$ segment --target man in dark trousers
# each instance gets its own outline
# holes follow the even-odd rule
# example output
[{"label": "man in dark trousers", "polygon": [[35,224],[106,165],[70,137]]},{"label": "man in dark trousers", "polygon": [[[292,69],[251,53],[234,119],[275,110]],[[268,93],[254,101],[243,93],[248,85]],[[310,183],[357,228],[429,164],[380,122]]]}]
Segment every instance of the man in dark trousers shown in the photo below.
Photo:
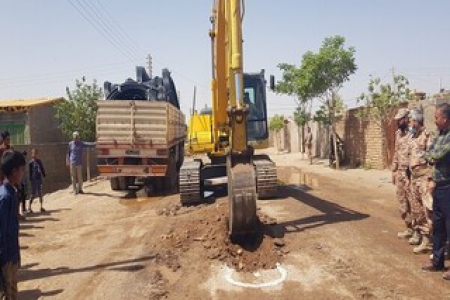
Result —
[{"label": "man in dark trousers", "polygon": [[0,265],[1,269],[0,292],[0,299],[13,300],[17,299],[18,291],[17,284],[18,280],[17,275],[20,264],[19,229],[19,223],[17,210],[18,204],[17,189],[15,188],[21,181],[25,172],[25,158],[20,152],[9,150],[4,152],[2,159],[2,164],[1,168],[5,177],[3,184],[0,188]]},{"label": "man in dark trousers", "polygon": [[[444,252],[447,240],[450,240],[450,104],[443,104],[437,107],[435,114],[435,122],[438,128],[439,132],[429,150],[424,156],[430,164],[434,166],[432,173],[429,179],[428,189],[433,194],[433,257],[431,263],[423,266],[422,269],[428,271],[444,271]],[[443,279],[450,280],[450,270],[443,275]]]}]

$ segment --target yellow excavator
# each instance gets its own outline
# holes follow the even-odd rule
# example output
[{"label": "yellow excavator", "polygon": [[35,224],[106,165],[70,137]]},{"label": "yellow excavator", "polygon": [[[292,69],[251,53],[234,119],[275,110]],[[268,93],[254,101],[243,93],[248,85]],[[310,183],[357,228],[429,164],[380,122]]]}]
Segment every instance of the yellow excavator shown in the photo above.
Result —
[{"label": "yellow excavator", "polygon": [[[252,234],[256,231],[257,219],[256,202],[258,198],[270,198],[275,196],[277,189],[276,165],[265,155],[255,155],[254,149],[268,148],[268,128],[266,94],[266,82],[264,72],[249,74],[243,72],[243,52],[242,25],[245,9],[244,0],[215,0],[211,20],[212,27],[210,31],[212,59],[212,108],[193,113],[189,122],[188,147],[191,154],[208,153],[209,162],[205,162],[200,159],[185,162],[180,169],[179,186],[181,204],[188,205],[201,202],[207,189],[216,185],[228,184],[229,212],[229,220],[228,227],[230,235]],[[273,89],[274,81],[271,77],[271,86]]]}]

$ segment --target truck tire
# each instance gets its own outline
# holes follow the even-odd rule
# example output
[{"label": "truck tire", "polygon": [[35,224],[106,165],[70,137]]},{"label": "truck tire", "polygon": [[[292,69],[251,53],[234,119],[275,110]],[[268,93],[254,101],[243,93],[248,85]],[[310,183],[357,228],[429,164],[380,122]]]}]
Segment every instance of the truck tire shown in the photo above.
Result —
[{"label": "truck tire", "polygon": [[119,185],[119,181],[117,177],[112,177],[114,178],[110,178],[110,182],[111,188],[113,191],[119,191],[120,189]]},{"label": "truck tire", "polygon": [[177,163],[175,160],[175,155],[171,155],[169,158],[168,166],[168,170],[165,177],[164,178],[164,190],[167,194],[168,193],[175,191],[176,192],[178,180],[178,172]]},{"label": "truck tire", "polygon": [[184,162],[184,143],[180,143],[178,146],[178,160],[176,166],[177,171],[179,171]]},{"label": "truck tire", "polygon": [[127,177],[121,176],[123,177],[118,177],[119,189],[119,190],[124,191],[128,189],[128,182]]},{"label": "truck tire", "polygon": [[130,186],[134,186],[135,184],[135,182],[136,178],[134,177],[124,177],[126,178],[127,188],[127,190]]}]

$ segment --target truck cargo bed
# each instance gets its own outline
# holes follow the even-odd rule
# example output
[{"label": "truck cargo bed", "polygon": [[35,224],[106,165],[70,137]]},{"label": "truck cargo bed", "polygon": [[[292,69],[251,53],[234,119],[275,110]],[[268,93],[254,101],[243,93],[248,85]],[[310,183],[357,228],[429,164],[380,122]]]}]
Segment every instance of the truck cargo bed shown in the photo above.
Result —
[{"label": "truck cargo bed", "polygon": [[97,144],[103,144],[155,146],[157,148],[165,147],[169,148],[186,137],[186,132],[185,117],[183,113],[172,105],[166,102],[152,101],[112,100],[102,100],[98,102],[97,123]]}]

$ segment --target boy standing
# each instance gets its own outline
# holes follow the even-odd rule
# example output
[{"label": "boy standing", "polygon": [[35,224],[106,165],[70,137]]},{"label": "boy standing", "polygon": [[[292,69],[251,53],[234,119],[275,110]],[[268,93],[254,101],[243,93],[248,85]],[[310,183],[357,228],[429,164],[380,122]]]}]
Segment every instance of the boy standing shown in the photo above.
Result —
[{"label": "boy standing", "polygon": [[[19,201],[19,205],[21,206],[21,210],[22,214],[19,213],[19,220],[21,221],[25,220],[25,216],[27,212],[26,209],[26,200],[28,196],[28,188],[26,176],[23,176],[23,178],[19,185],[17,187],[17,193]],[[27,152],[23,151],[22,154],[26,160]]]},{"label": "boy standing", "polygon": [[40,211],[45,213],[45,209],[43,207],[42,184],[42,180],[45,176],[45,170],[42,161],[38,157],[38,150],[34,148],[31,151],[32,158],[29,163],[29,175],[32,191],[30,200],[29,205],[29,212],[32,213],[32,203],[35,197],[39,196],[40,204]]},{"label": "boy standing", "polygon": [[17,275],[20,262],[19,231],[19,223],[17,211],[18,203],[17,192],[15,186],[19,185],[25,172],[25,158],[20,152],[8,150],[2,155],[2,164],[1,168],[6,179],[0,187],[0,265],[1,269],[0,292],[0,299],[5,299],[10,300],[17,299],[18,295],[17,283],[18,281]]}]

